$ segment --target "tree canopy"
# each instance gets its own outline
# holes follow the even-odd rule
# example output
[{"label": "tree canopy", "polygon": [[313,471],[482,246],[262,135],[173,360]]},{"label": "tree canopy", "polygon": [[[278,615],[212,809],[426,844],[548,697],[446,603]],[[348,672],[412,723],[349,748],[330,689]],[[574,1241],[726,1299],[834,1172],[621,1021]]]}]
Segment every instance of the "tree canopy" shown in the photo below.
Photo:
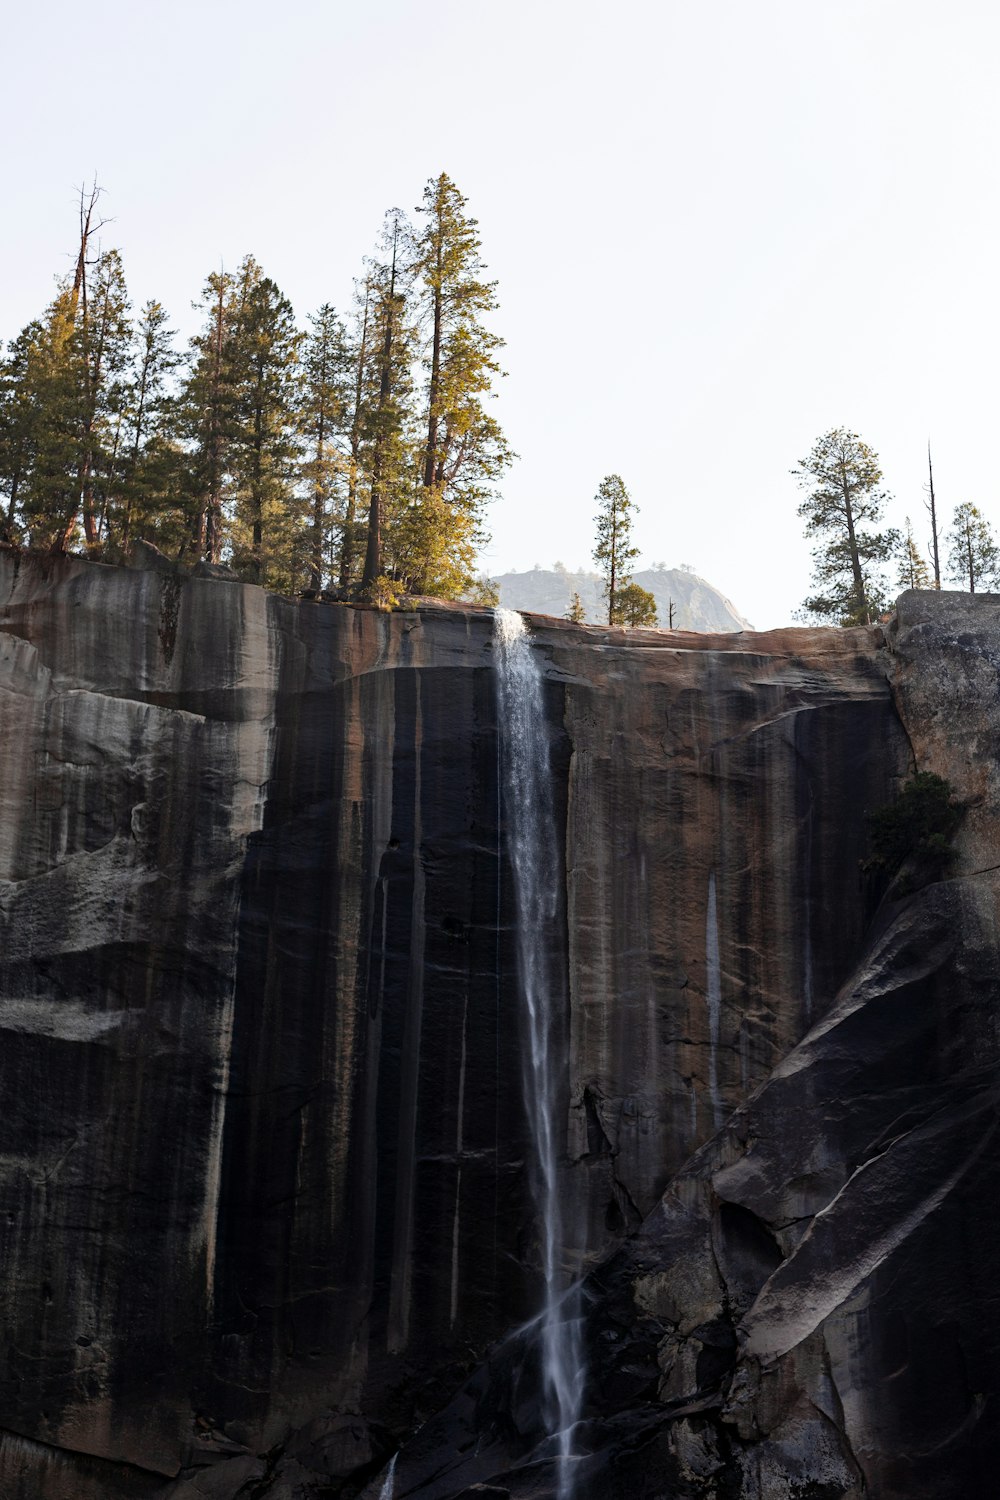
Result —
[{"label": "tree canopy", "polygon": [[593,556],[604,577],[604,592],[608,607],[608,624],[624,624],[621,593],[630,582],[630,565],[640,550],[631,541],[633,519],[637,510],[621,477],[613,473],[602,480],[595,498],[598,508],[595,518],[596,538]]},{"label": "tree canopy", "polygon": [[402,211],[392,210],[345,317],[328,301],[301,326],[288,299],[253,257],[207,275],[200,302],[201,325],[185,353],[176,349],[166,310],[155,299],[133,312],[118,251],[95,252],[97,188],[81,195],[77,262],[46,311],[11,340],[0,362],[0,541],[61,551],[82,547],[91,556],[119,559],[141,538],[180,560],[227,564],[243,577],[286,592],[334,590],[346,597],[413,592],[455,596],[475,587],[475,552],[485,539],[485,511],[514,455],[488,406],[501,373],[497,358],[502,342],[489,323],[497,308],[496,283],[486,278],[477,223],[456,185],[443,172],[426,184],[416,231]]},{"label": "tree canopy", "polygon": [[806,520],[805,536],[818,539],[812,554],[815,592],[804,601],[803,612],[841,624],[864,624],[884,607],[886,600],[885,566],[898,545],[896,531],[874,529],[880,522],[887,497],[878,456],[857,434],[840,427],[821,436],[793,472],[805,494],[797,513]]},{"label": "tree canopy", "polygon": [[904,530],[898,537],[896,554],[897,566],[896,584],[900,590],[919,589],[929,589],[932,585],[931,571],[928,562],[923,556],[915,540],[911,520],[907,516]]},{"label": "tree canopy", "polygon": [[952,529],[947,535],[949,576],[972,592],[992,590],[1000,586],[1000,552],[991,528],[976,506],[968,502],[958,505],[954,513]]}]

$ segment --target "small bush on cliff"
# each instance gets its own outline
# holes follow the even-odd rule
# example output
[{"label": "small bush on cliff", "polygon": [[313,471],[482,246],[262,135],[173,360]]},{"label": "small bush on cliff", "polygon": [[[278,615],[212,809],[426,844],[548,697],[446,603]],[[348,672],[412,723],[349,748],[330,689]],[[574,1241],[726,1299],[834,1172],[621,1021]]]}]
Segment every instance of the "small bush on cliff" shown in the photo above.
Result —
[{"label": "small bush on cliff", "polygon": [[[906,860],[913,865],[913,875],[921,883],[938,875],[955,856],[951,843],[964,810],[954,799],[954,789],[946,780],[930,772],[918,772],[904,786],[894,802],[869,815],[873,853],[861,864],[865,873],[882,873],[892,878]],[[914,878],[901,881],[900,895],[913,888]]]},{"label": "small bush on cliff", "polygon": [[394,590],[396,586],[393,580],[381,574],[364,594],[366,601],[374,605],[379,609],[385,612],[391,611],[398,607],[399,599]]}]

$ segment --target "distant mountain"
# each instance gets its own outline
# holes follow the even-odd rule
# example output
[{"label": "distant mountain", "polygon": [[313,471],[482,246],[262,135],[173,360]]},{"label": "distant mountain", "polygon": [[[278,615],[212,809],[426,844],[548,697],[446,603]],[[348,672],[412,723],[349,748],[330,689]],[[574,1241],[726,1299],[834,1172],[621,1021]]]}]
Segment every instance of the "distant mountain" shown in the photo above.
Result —
[{"label": "distant mountain", "polygon": [[[686,569],[655,568],[633,574],[633,581],[653,594],[656,601],[659,625],[667,627],[670,600],[674,603],[674,627],[680,629],[705,632],[730,632],[753,628],[728,599],[697,574]],[[583,570],[575,572],[558,567],[550,570],[538,568],[523,573],[513,572],[493,577],[500,590],[500,602],[505,608],[561,616],[566,615],[573,592],[579,592],[588,623],[601,623],[606,620],[606,603],[603,596],[603,580],[599,574]]]}]

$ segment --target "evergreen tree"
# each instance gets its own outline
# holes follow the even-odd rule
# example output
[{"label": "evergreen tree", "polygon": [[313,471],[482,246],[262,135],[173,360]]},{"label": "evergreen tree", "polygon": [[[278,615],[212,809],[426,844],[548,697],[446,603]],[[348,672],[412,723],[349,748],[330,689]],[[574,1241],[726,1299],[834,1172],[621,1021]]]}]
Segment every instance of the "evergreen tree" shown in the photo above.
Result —
[{"label": "evergreen tree", "polygon": [[948,536],[949,548],[948,558],[949,574],[954,580],[967,585],[970,593],[975,594],[977,589],[990,591],[1000,586],[1000,553],[991,528],[976,506],[965,503],[958,506],[954,512],[952,529]]},{"label": "evergreen tree", "polygon": [[[496,310],[495,282],[485,281],[477,221],[467,214],[467,201],[445,172],[427,182],[419,212],[425,219],[416,241],[416,269],[420,284],[420,313],[428,338],[425,354],[425,438],[420,461],[422,495],[429,512],[422,522],[424,531],[443,526],[456,540],[455,569],[464,569],[458,555],[468,541],[482,542],[483,509],[513,456],[496,419],[487,413],[483,404],[501,371],[496,356],[504,342],[483,323],[484,317]],[[421,590],[444,591],[450,568],[417,580]]]},{"label": "evergreen tree", "polygon": [[448,598],[459,598],[468,593],[475,580],[474,568],[478,539],[474,516],[460,506],[453,506],[437,490],[429,490],[403,504],[392,515],[386,539],[386,559],[392,575],[408,592]]},{"label": "evergreen tree", "polygon": [[232,484],[232,548],[234,565],[252,581],[290,590],[302,581],[306,553],[304,506],[296,493],[297,428],[300,333],[295,329],[293,307],[250,255],[242,263],[237,279],[231,360],[233,422],[229,455]]},{"label": "evergreen tree", "polygon": [[585,609],[578,591],[573,591],[570,601],[564,616],[567,619],[575,623],[586,623],[586,614]]},{"label": "evergreen tree", "polygon": [[339,534],[339,555],[343,559],[348,515],[343,483],[347,466],[338,443],[348,434],[354,383],[351,356],[343,323],[331,305],[325,304],[310,318],[311,330],[303,351],[301,425],[307,455],[302,472],[308,488],[310,512],[309,588],[321,590],[335,531]]},{"label": "evergreen tree", "polygon": [[10,344],[7,356],[0,364],[0,495],[3,499],[0,521],[0,542],[11,544],[19,542],[23,534],[20,515],[24,483],[31,469],[36,428],[37,409],[31,399],[28,385],[32,351],[43,335],[43,324],[36,322],[31,324]]},{"label": "evergreen tree", "polygon": [[618,589],[616,594],[615,611],[616,623],[632,626],[656,626],[658,622],[656,603],[654,595],[631,580]]},{"label": "evergreen tree", "polygon": [[235,295],[233,275],[222,271],[209,274],[199,304],[205,315],[204,327],[191,341],[191,367],[181,396],[179,432],[191,452],[189,487],[191,501],[189,542],[196,556],[204,556],[210,563],[220,563],[224,536],[224,490],[235,425],[234,354]]},{"label": "evergreen tree", "polygon": [[364,542],[363,528],[358,519],[363,469],[363,454],[366,432],[366,402],[368,391],[368,376],[371,365],[371,340],[373,292],[373,281],[370,274],[355,286],[355,307],[352,338],[348,347],[351,363],[350,411],[347,427],[348,451],[346,501],[339,548],[338,581],[340,590],[350,592],[356,581],[356,560]]},{"label": "evergreen tree", "polygon": [[84,406],[80,485],[81,504],[85,537],[89,551],[99,547],[106,530],[108,503],[115,490],[120,453],[133,334],[128,297],[120,255],[114,250],[102,254],[97,260],[86,313],[79,312],[84,357],[83,380]]},{"label": "evergreen tree", "polygon": [[797,511],[806,521],[805,535],[822,539],[813,552],[814,580],[818,592],[804,601],[804,611],[845,625],[864,623],[883,607],[885,587],[881,569],[897,546],[897,534],[893,531],[877,532],[869,529],[880,520],[886,497],[878,457],[855,433],[836,428],[817,440],[809,455],[793,471],[806,494]]},{"label": "evergreen tree", "polygon": [[143,306],[135,331],[132,368],[124,399],[124,430],[117,491],[117,505],[110,518],[108,530],[110,545],[126,555],[134,537],[147,538],[166,550],[178,550],[184,543],[185,458],[174,436],[177,411],[172,389],[174,377],[181,360],[174,347],[165,309],[152,299]]},{"label": "evergreen tree", "polygon": [[369,504],[366,553],[361,587],[370,593],[385,570],[383,530],[387,523],[396,520],[411,498],[409,476],[410,359],[413,335],[407,319],[412,257],[412,235],[406,219],[398,209],[388,213],[381,243],[385,259],[373,263],[371,270],[371,354],[363,419],[364,445],[369,456],[368,486]]},{"label": "evergreen tree", "polygon": [[8,450],[7,469],[8,515],[12,529],[17,526],[31,545],[62,551],[74,540],[77,533],[86,403],[82,379],[82,348],[72,290],[68,285],[59,292],[43,318],[29,325],[14,342],[5,369],[5,407]]},{"label": "evergreen tree", "polygon": [[[459,597],[472,585],[485,505],[512,456],[497,422],[487,412],[502,342],[485,324],[496,307],[495,284],[486,279],[476,222],[455,185],[443,173],[426,184],[418,240],[398,210],[388,214],[381,254],[363,279],[350,335],[329,305],[313,317],[305,348],[288,302],[250,256],[235,275],[221,270],[207,277],[201,303],[204,318],[177,391],[180,361],[161,305],[151,300],[133,322],[119,252],[96,253],[100,189],[80,190],[80,238],[73,271],[44,316],[28,326],[0,360],[0,540],[64,549],[83,540],[88,551],[123,557],[140,536],[180,555],[230,561],[248,577],[286,590],[320,586],[334,574],[345,591],[360,586],[382,600],[401,588]],[[358,566],[364,531],[367,535],[363,572]]]},{"label": "evergreen tree", "polygon": [[905,531],[899,537],[896,554],[898,562],[897,587],[902,590],[915,589],[926,589],[931,587],[930,570],[915,541],[910,518],[906,517]]},{"label": "evergreen tree", "polygon": [[630,564],[640,551],[631,542],[633,516],[637,510],[620,476],[610,475],[604,478],[595,498],[599,508],[595,520],[598,538],[592,555],[605,578],[604,594],[608,602],[608,624],[623,624],[619,614],[619,593],[630,581]]}]

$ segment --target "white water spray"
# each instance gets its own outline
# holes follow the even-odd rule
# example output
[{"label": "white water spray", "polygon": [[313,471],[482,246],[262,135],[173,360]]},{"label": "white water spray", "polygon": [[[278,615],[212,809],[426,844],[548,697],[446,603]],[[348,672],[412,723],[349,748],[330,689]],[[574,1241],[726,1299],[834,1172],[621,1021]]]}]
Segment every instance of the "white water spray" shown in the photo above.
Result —
[{"label": "white water spray", "polygon": [[393,1500],[394,1494],[394,1476],[398,1455],[398,1453],[391,1458],[379,1495],[379,1500]]},{"label": "white water spray", "polygon": [[716,880],[714,871],[710,873],[706,925],[706,953],[708,1014],[709,1024],[709,1092],[713,1115],[713,1126],[719,1128],[722,1114],[718,1080],[718,1050],[721,1014],[721,970],[717,912]]},{"label": "white water spray", "polygon": [[494,627],[505,828],[515,891],[518,966],[525,1020],[523,1055],[525,1101],[535,1147],[535,1196],[541,1222],[544,1301],[540,1323],[544,1412],[547,1427],[558,1440],[558,1500],[571,1500],[573,1429],[579,1415],[583,1378],[577,1291],[568,1288],[561,1263],[563,1234],[558,1185],[557,1117],[560,1109],[559,1017],[561,986],[556,963],[560,870],[541,677],[520,614],[498,608]]}]

